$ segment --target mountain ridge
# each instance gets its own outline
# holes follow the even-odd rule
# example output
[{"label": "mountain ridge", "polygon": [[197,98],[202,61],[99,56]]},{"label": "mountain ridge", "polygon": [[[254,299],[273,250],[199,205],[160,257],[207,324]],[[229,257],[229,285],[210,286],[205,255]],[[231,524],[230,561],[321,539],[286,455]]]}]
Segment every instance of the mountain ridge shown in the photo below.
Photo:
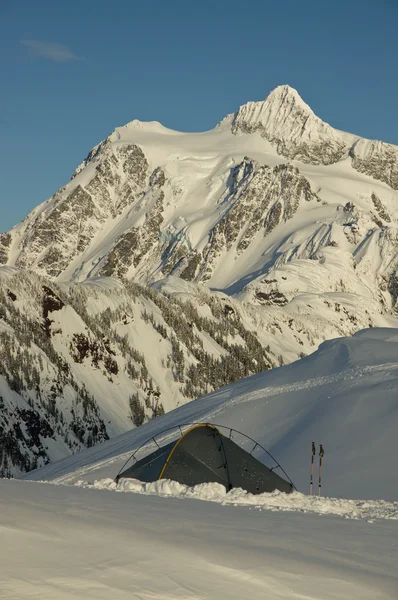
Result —
[{"label": "mountain ridge", "polygon": [[[202,234],[209,236],[224,214],[216,208],[218,204],[225,205],[228,182],[236,166],[248,155],[253,164],[276,166],[283,163],[284,155],[294,159],[302,177],[303,165],[335,164],[333,149],[344,150],[343,166],[348,159],[356,171],[374,177],[395,190],[398,186],[398,148],[390,145],[354,137],[351,146],[339,136],[338,132],[319,119],[292,88],[283,85],[272,92],[264,102],[245,104],[234,114],[230,131],[211,130],[202,134],[172,132],[156,122],[149,125],[134,121],[116,130],[90,152],[85,160],[77,167],[70,183],[62,188],[50,199],[29,213],[27,227],[22,223],[0,236],[0,261],[4,264],[32,268],[52,277],[80,278],[81,266],[76,271],[65,271],[65,266],[70,263],[71,247],[76,257],[86,251],[96,234],[104,233],[108,222],[111,227],[116,217],[125,220],[135,215],[123,213],[123,209],[135,205],[141,196],[148,198],[154,191],[151,182],[152,173],[159,169],[157,183],[159,189],[158,216],[165,211],[163,200],[179,209],[178,204],[192,193],[198,195],[206,207],[214,206],[214,217]],[[178,238],[182,238],[186,246],[200,252],[204,246],[192,243],[192,236],[186,237],[184,227],[166,222],[155,224],[155,236],[164,238],[162,231],[178,245]],[[144,234],[144,245],[152,243],[150,232],[142,232],[140,222],[129,233],[128,238],[139,239]],[[57,231],[70,227],[73,234],[68,242],[69,250],[61,244],[57,245]],[[253,121],[246,113],[255,106],[260,116]],[[210,193],[217,185],[220,189],[220,198]],[[192,145],[197,147],[197,157],[190,152]],[[292,107],[299,110],[299,114],[288,112]],[[252,140],[253,131],[261,136]],[[199,189],[204,176],[206,186]],[[241,135],[248,127],[252,133]],[[86,221],[92,217],[91,224],[86,227]],[[195,262],[199,260],[195,255],[190,258]],[[129,241],[121,240],[123,248]],[[158,257],[158,269],[163,267]],[[183,251],[180,243],[178,254]],[[184,147],[182,155],[177,151]],[[97,252],[96,262],[101,259]],[[141,218],[145,220],[146,210]],[[208,156],[203,155],[206,148]]]}]

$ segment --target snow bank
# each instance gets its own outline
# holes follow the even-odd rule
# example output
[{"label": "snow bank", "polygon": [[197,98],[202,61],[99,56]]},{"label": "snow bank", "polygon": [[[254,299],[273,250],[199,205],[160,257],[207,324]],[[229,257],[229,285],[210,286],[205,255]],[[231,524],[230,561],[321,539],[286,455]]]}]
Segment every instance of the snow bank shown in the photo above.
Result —
[{"label": "snow bank", "polygon": [[376,519],[398,520],[398,502],[354,500],[308,496],[298,492],[287,494],[277,491],[255,495],[251,494],[240,488],[236,488],[227,493],[225,487],[217,483],[204,483],[191,487],[166,479],[148,483],[143,482],[133,479],[122,479],[116,484],[114,480],[107,478],[100,480],[96,480],[93,484],[83,481],[76,482],[75,486],[90,488],[164,497],[189,498],[217,502],[223,505],[244,506],[253,507],[259,510],[273,511],[313,513],[320,515],[337,515],[350,519],[361,519],[372,522]]}]

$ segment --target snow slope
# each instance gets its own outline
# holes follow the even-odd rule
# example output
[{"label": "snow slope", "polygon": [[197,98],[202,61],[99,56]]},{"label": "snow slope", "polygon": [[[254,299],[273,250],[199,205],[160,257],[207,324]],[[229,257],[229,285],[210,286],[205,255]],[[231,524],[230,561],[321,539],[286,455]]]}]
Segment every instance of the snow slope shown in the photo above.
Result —
[{"label": "snow slope", "polygon": [[398,521],[381,521],[371,524],[365,521],[346,520],[336,516],[321,517],[300,513],[262,512],[244,507],[227,506],[191,499],[161,498],[27,482],[1,480],[0,485],[0,527],[2,534],[0,553],[0,595],[8,600],[31,598],[69,600],[124,598],[173,600],[258,598],[323,600],[370,599],[395,600],[398,587],[396,565]]},{"label": "snow slope", "polygon": [[[226,387],[177,409],[160,418],[93,448],[28,474],[25,478],[71,484],[114,478],[131,453],[148,439],[166,429],[182,423],[209,422],[232,427],[252,437],[276,457],[293,480],[298,490],[307,494],[308,486],[311,441],[325,446],[323,492],[326,496],[350,498],[398,500],[398,480],[396,476],[396,434],[398,428],[398,333],[396,329],[368,329],[360,332],[352,337],[333,340],[323,343],[317,352],[290,365],[256,375]],[[156,438],[164,441],[177,435],[174,430]],[[257,449],[255,456],[265,459]]]}]

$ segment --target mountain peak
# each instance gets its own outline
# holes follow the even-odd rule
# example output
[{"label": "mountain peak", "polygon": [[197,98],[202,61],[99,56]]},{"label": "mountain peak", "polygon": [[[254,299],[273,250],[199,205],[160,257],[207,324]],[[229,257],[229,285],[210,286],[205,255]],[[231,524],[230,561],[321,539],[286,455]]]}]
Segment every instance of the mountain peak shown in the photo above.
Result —
[{"label": "mountain peak", "polygon": [[318,164],[330,164],[339,161],[347,150],[346,145],[340,134],[329,125],[316,116],[311,109],[302,99],[296,90],[287,85],[283,85],[274,89],[264,101],[256,102],[249,102],[241,106],[234,116],[231,127],[233,134],[258,132],[274,146],[278,153],[288,158]]},{"label": "mountain peak", "polygon": [[142,121],[135,119],[125,124],[124,128],[140,130],[145,131],[156,132],[162,132],[168,129],[162,125],[159,121]]},{"label": "mountain peak", "polygon": [[272,91],[270,93],[264,102],[270,104],[275,104],[281,106],[289,104],[298,106],[312,114],[314,114],[312,110],[309,105],[305,103],[301,97],[296,89],[291,87],[288,85],[282,85],[277,87]]},{"label": "mountain peak", "polygon": [[261,101],[250,101],[239,107],[238,111],[234,114],[233,125],[233,130],[238,128],[257,129],[266,124],[276,126],[277,123],[293,112],[296,113],[311,115],[317,118],[310,107],[304,101],[296,90],[288,85],[281,85],[272,90],[265,100]]}]

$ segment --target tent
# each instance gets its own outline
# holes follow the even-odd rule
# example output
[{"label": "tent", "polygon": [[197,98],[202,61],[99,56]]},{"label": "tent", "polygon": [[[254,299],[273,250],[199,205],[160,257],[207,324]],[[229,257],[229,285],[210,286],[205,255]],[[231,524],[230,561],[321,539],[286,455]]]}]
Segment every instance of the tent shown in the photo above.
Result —
[{"label": "tent", "polygon": [[170,479],[192,487],[200,483],[216,482],[225,486],[227,490],[238,487],[244,489],[253,494],[271,492],[276,489],[286,493],[292,492],[294,488],[292,483],[285,480],[237,444],[229,437],[225,436],[213,425],[206,423],[193,426],[177,440],[157,449],[117,475],[116,482],[123,478],[132,478],[145,482],[151,482],[161,479]]}]

